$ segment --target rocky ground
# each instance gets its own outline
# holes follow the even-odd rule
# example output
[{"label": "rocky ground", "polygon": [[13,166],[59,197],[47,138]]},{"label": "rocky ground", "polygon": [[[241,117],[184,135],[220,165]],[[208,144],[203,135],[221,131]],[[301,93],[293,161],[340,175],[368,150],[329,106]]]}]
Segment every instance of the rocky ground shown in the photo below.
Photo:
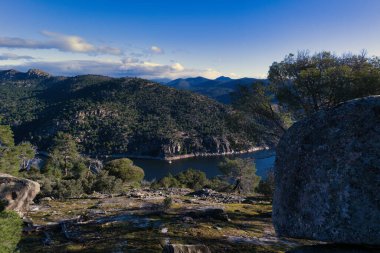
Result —
[{"label": "rocky ground", "polygon": [[[30,223],[25,229],[23,238],[20,244],[20,252],[161,252],[164,245],[168,243],[185,244],[204,244],[213,252],[282,252],[298,246],[311,244],[300,240],[276,238],[271,221],[271,203],[263,199],[242,197],[237,195],[217,193],[213,191],[205,190],[193,193],[186,189],[156,190],[144,190],[133,190],[122,196],[95,195],[88,198],[61,201],[47,199],[41,200],[39,204],[31,206],[31,211],[26,215]],[[168,196],[172,198],[173,203],[171,208],[163,210],[163,200]]]}]

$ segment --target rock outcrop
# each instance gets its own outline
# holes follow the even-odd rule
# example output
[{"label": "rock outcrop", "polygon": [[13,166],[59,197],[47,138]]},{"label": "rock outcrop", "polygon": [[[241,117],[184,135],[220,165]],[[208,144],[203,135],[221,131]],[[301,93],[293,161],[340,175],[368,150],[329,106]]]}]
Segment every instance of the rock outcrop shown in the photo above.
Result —
[{"label": "rock outcrop", "polygon": [[333,109],[318,112],[310,117],[294,124],[284,135],[278,145],[275,169],[275,192],[273,204],[273,221],[276,232],[280,236],[303,238],[340,243],[357,244],[380,245],[380,126],[380,95],[344,102]]},{"label": "rock outcrop", "polygon": [[207,246],[203,245],[191,245],[173,244],[169,244],[165,246],[162,252],[165,253],[211,253],[211,252]]},{"label": "rock outcrop", "polygon": [[0,196],[1,202],[5,205],[5,209],[9,210],[13,210],[17,212],[21,215],[28,210],[29,205],[40,191],[40,187],[39,183],[30,180],[19,178],[14,177],[10,175],[0,173]]}]

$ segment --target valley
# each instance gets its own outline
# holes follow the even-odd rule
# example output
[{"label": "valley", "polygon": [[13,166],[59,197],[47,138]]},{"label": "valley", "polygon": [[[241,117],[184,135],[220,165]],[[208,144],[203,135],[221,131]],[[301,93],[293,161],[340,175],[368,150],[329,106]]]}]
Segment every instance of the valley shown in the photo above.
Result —
[{"label": "valley", "polygon": [[17,142],[24,141],[29,141],[43,151],[49,149],[53,137],[60,131],[69,132],[76,140],[82,153],[91,156],[123,155],[133,157],[148,157],[169,160],[181,157],[188,157],[194,154],[232,154],[267,147],[266,143],[258,137],[248,137],[244,129],[240,127],[231,119],[235,113],[231,107],[219,103],[209,98],[186,91],[181,91],[163,86],[147,80],[135,78],[114,78],[102,76],[88,75],[72,77],[54,77],[40,70],[30,70],[25,73],[12,70],[0,72],[0,99],[5,102],[0,104],[0,112],[3,116],[3,123],[11,125],[14,130]]}]

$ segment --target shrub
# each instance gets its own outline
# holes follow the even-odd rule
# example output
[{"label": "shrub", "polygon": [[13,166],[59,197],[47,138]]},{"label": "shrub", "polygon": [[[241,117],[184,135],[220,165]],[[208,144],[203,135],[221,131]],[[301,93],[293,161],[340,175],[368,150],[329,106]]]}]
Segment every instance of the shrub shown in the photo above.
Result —
[{"label": "shrub", "polygon": [[23,222],[22,221],[16,212],[12,211],[3,211],[1,212],[0,213],[0,252],[14,252],[18,243],[21,239],[22,227]]},{"label": "shrub", "polygon": [[114,176],[117,178],[119,178],[124,182],[130,183],[134,183],[138,182],[139,183],[143,180],[144,176],[144,170],[139,167],[134,165],[132,161],[130,159],[124,158],[123,159],[119,159],[113,160],[107,163],[104,168],[107,172],[108,170],[109,175]]},{"label": "shrub", "polygon": [[161,178],[159,181],[152,184],[152,188],[162,188],[160,187],[167,188],[175,188],[180,187],[180,184],[178,180],[170,173],[169,172],[168,176]]},{"label": "shrub", "polygon": [[53,191],[53,196],[60,199],[76,197],[78,197],[84,193],[84,191],[80,180],[76,180],[73,179],[69,180],[62,180],[58,181]]},{"label": "shrub", "polygon": [[163,211],[167,211],[168,210],[172,207],[173,203],[173,202],[172,198],[168,197],[167,197],[163,200],[162,207]]},{"label": "shrub", "polygon": [[223,179],[222,179],[219,177],[215,177],[209,180],[206,188],[214,189],[213,190],[222,192],[223,191],[227,191],[232,190],[232,186],[228,182]]},{"label": "shrub", "polygon": [[209,182],[207,178],[205,173],[199,170],[191,169],[187,170],[179,173],[178,175],[174,176],[173,175],[169,173],[169,175],[152,184],[152,188],[161,188],[159,187],[168,188],[173,188],[184,187],[192,189],[197,190],[204,188]]},{"label": "shrub", "polygon": [[93,190],[102,193],[118,193],[122,191],[122,180],[110,175],[109,176],[107,171],[101,171],[98,175],[97,173],[96,179],[93,185]]},{"label": "shrub", "polygon": [[263,180],[260,181],[258,186],[256,190],[259,193],[267,197],[272,197],[274,192],[274,173],[273,169],[270,169],[267,174],[267,178]]},{"label": "shrub", "polygon": [[196,190],[202,189],[208,182],[205,172],[199,170],[191,169],[191,168],[187,170],[180,173],[176,176],[176,178],[182,186]]},{"label": "shrub", "polygon": [[123,189],[122,180],[117,178],[113,176],[108,175],[108,171],[102,171],[96,175],[91,173],[78,179],[63,179],[63,180],[45,177],[40,181],[42,185],[40,197],[50,196],[61,199],[69,198],[78,197],[84,194],[91,194],[95,191],[101,193],[111,194],[112,193],[120,193]]}]

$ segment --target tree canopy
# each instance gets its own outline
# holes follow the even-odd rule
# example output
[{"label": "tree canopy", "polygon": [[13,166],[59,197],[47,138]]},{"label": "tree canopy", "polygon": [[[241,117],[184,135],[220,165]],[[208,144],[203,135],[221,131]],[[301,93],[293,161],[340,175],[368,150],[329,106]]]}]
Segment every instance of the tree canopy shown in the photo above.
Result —
[{"label": "tree canopy", "polygon": [[248,159],[243,159],[239,158],[231,159],[226,158],[223,162],[219,164],[219,169],[225,176],[227,180],[231,180],[235,181],[233,190],[242,193],[250,193],[254,191],[260,181],[260,177],[256,175],[256,167],[252,160]]},{"label": "tree canopy", "polygon": [[30,143],[24,142],[20,143],[19,145],[15,145],[12,131],[9,125],[0,125],[0,172],[6,173],[17,176],[20,170],[27,169],[30,165],[31,161],[35,156],[35,150]]},{"label": "tree canopy", "polygon": [[76,143],[72,136],[68,133],[58,132],[56,136],[53,140],[53,144],[50,150],[49,157],[48,161],[45,167],[46,171],[56,170],[55,172],[59,171],[66,177],[70,176],[78,178],[83,171],[86,170],[86,166],[84,164],[84,159],[80,154],[77,147]]},{"label": "tree canopy", "polygon": [[311,55],[307,52],[300,52],[296,55],[292,54],[287,55],[283,61],[273,63],[270,68],[268,77],[271,83],[272,89],[276,96],[280,104],[293,113],[295,118],[301,118],[309,115],[321,109],[332,107],[340,103],[352,99],[372,95],[380,94],[380,59],[376,57],[369,58],[364,53],[357,55],[349,54],[338,56],[330,52],[324,51]]},{"label": "tree canopy", "polygon": [[116,177],[120,179],[124,182],[130,183],[134,183],[136,182],[138,183],[142,181],[144,177],[144,170],[139,167],[133,164],[133,163],[130,159],[126,158],[121,158],[123,159],[117,159],[110,161],[105,165],[104,170],[108,171],[109,174]]}]

